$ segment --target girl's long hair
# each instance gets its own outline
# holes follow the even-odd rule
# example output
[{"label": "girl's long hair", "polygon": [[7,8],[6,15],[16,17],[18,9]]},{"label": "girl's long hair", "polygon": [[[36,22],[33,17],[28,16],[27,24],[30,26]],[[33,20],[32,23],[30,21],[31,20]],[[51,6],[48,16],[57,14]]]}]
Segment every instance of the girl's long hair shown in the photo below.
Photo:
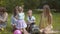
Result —
[{"label": "girl's long hair", "polygon": [[17,15],[18,6],[17,5],[14,9],[13,13],[14,17]]},{"label": "girl's long hair", "polygon": [[44,5],[46,12],[45,10],[46,14],[47,16],[48,14],[48,20],[49,24],[51,24],[50,20],[52,16],[50,15],[52,15],[50,9],[49,5]]}]

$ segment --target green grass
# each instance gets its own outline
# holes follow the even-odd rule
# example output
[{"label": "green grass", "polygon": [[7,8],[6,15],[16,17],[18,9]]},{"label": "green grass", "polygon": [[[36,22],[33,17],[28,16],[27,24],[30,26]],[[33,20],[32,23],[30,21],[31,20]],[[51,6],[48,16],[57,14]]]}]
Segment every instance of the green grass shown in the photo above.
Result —
[{"label": "green grass", "polygon": [[[54,30],[60,30],[60,13],[52,13],[53,15],[53,24]],[[7,27],[4,31],[0,31],[0,34],[12,34],[11,30],[12,32],[11,21],[11,14],[9,14],[7,25]],[[36,24],[39,25],[41,13],[37,12],[38,13],[33,13],[33,14],[36,18]]]}]

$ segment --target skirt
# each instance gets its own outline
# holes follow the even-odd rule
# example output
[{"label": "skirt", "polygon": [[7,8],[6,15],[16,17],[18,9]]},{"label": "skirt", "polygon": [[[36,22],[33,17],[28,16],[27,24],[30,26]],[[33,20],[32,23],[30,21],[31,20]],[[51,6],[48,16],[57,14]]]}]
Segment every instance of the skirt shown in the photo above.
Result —
[{"label": "skirt", "polygon": [[27,26],[27,25],[24,20],[18,20],[16,24],[16,28],[19,29],[26,28]]}]

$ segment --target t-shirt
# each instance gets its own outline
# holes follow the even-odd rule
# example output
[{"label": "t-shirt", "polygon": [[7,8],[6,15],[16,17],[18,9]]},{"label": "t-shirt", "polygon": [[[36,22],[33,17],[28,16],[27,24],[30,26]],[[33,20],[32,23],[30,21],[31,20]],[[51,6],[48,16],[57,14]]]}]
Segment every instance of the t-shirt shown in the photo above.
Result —
[{"label": "t-shirt", "polygon": [[23,12],[22,12],[18,14],[18,19],[20,20],[24,20],[25,15],[24,14]]},{"label": "t-shirt", "polygon": [[28,23],[28,24],[33,23],[34,23],[35,19],[35,17],[34,16],[30,17],[29,16],[27,17]]}]

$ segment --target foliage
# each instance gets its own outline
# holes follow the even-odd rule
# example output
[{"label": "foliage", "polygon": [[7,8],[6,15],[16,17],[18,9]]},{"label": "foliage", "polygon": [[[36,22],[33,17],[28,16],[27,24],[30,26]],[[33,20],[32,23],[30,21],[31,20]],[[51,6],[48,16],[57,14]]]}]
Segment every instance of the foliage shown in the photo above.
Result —
[{"label": "foliage", "polygon": [[59,8],[60,4],[60,0],[41,0],[41,3],[42,5],[46,3],[51,7],[49,8],[56,9],[57,12],[60,12],[60,6]]},{"label": "foliage", "polygon": [[27,9],[35,9],[42,8],[45,3],[49,4],[51,9],[52,8],[53,8],[57,10],[57,12],[60,12],[60,0],[0,0],[0,6],[6,7],[9,13],[13,11],[11,10],[13,10],[15,6],[20,5],[18,6],[24,5],[24,8]]},{"label": "foliage", "polygon": [[18,5],[21,6],[23,4],[23,0],[0,0],[0,6],[6,7],[9,12],[11,11],[12,13],[13,8]]},{"label": "foliage", "polygon": [[36,9],[40,4],[40,0],[25,0],[24,2],[25,8],[30,9]]}]

